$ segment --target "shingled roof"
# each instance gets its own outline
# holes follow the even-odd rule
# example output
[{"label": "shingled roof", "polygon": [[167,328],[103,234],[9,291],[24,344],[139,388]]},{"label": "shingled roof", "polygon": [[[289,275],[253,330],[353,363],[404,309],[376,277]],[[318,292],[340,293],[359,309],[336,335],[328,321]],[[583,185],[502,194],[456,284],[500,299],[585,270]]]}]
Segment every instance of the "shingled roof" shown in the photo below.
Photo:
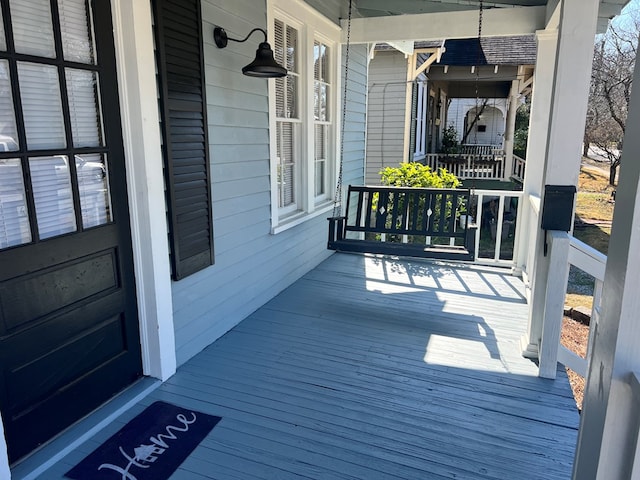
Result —
[{"label": "shingled roof", "polygon": [[[440,60],[440,65],[461,66],[486,65],[534,65],[536,60],[536,41],[533,35],[521,36],[487,37],[481,38],[479,43],[478,38],[460,39],[449,39],[445,41],[445,52]],[[441,46],[443,41],[419,41],[414,44],[415,48],[432,48]],[[386,50],[392,47],[387,45],[379,45],[375,49]]]}]

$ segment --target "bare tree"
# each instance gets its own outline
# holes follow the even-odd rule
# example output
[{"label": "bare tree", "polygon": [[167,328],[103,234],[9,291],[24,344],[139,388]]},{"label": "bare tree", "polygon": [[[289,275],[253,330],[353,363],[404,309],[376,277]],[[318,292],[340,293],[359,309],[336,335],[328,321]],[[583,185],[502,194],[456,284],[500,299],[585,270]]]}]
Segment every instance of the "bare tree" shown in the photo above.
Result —
[{"label": "bare tree", "polygon": [[478,122],[480,118],[488,104],[489,99],[482,99],[482,103],[474,109],[473,117],[471,118],[471,112],[469,112],[468,117],[472,119],[467,125],[462,138],[461,143],[466,144],[469,136]]},{"label": "bare tree", "polygon": [[587,148],[589,144],[596,146],[606,158],[610,167],[609,181],[611,185],[615,184],[618,168],[622,159],[623,140],[630,96],[634,66],[638,43],[638,33],[640,29],[640,16],[637,11],[629,14],[628,21],[610,25],[606,33],[598,38],[595,45],[592,72],[592,78],[585,132],[585,144]]}]

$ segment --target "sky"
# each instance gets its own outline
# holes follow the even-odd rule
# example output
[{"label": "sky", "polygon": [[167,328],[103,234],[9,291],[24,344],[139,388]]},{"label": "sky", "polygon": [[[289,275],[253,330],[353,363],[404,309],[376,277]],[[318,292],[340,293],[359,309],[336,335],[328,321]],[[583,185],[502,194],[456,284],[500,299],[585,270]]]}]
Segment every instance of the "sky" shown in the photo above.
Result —
[{"label": "sky", "polygon": [[623,10],[621,14],[614,19],[613,22],[619,25],[623,26],[629,23],[630,16],[635,12],[640,15],[640,0],[631,0]]}]

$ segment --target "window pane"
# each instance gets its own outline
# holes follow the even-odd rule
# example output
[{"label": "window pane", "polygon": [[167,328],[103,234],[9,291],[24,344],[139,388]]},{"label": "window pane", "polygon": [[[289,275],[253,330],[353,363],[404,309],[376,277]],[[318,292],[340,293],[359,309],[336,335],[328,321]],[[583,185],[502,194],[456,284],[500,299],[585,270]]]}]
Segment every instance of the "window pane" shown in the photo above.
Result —
[{"label": "window pane", "polygon": [[290,26],[287,26],[287,32],[286,67],[288,71],[299,73],[298,68],[297,56],[298,52],[298,33],[296,29]]},{"label": "window pane", "polygon": [[32,239],[30,230],[23,178],[21,166],[19,159],[5,159],[0,161],[0,249],[31,242]]},{"label": "window pane", "polygon": [[10,75],[7,61],[0,61],[0,152],[15,151],[19,149],[16,124],[12,94]]},{"label": "window pane", "polygon": [[42,149],[65,148],[66,144],[57,67],[28,63],[18,62],[20,88],[27,140],[27,148],[32,149]]},{"label": "window pane", "polygon": [[299,79],[297,69],[297,30],[289,26],[285,26],[283,22],[279,20],[275,20],[274,25],[274,55],[277,62],[285,64],[289,72],[286,78],[276,78],[276,116],[280,118],[298,118],[298,85]]},{"label": "window pane", "polygon": [[70,232],[76,231],[76,224],[72,196],[70,174],[68,166],[68,157],[61,156],[29,158],[29,165],[36,210],[36,215],[40,240]]},{"label": "window pane", "polygon": [[66,69],[66,77],[68,94],[73,138],[73,143],[75,147],[94,147],[102,145],[101,117],[99,110],[98,96],[97,73],[83,70]]},{"label": "window pane", "polygon": [[58,0],[59,4],[60,28],[61,26],[64,57],[66,60],[89,64],[94,63],[93,42],[91,35],[90,16],[87,10],[87,2],[84,0]]},{"label": "window pane", "polygon": [[284,37],[284,26],[283,22],[279,20],[275,20],[274,23],[274,58],[276,62],[282,65],[284,64],[285,38]]},{"label": "window pane", "polygon": [[112,220],[111,214],[110,195],[108,184],[106,161],[101,154],[88,154],[90,155],[76,156],[76,166],[82,214],[83,227],[87,228],[102,225],[108,223]]},{"label": "window pane", "polygon": [[3,14],[1,8],[0,11],[0,51],[6,51],[7,47],[6,44],[5,29],[4,31]]},{"label": "window pane", "polygon": [[314,116],[316,120],[323,121],[329,121],[328,105],[329,101],[329,50],[327,46],[317,41],[314,44]]},{"label": "window pane", "polygon": [[56,58],[53,34],[52,20],[50,6],[50,0],[9,0],[16,52],[20,53],[52,58]]},{"label": "window pane", "polygon": [[329,83],[329,72],[328,68],[329,62],[329,50],[327,46],[321,43],[316,41],[314,44],[314,79],[325,82],[325,83]]},{"label": "window pane", "polygon": [[314,132],[314,149],[315,171],[315,195],[318,196],[326,193],[326,177],[325,173],[327,154],[327,125],[315,125]]},{"label": "window pane", "polygon": [[322,121],[329,121],[328,108],[328,99],[329,89],[327,85],[322,83],[316,82],[314,86],[314,116],[315,120]]},{"label": "window pane", "polygon": [[284,207],[295,203],[295,189],[294,185],[295,181],[294,148],[293,141],[293,124],[286,122],[277,122],[277,141],[278,163],[278,178],[279,206]]},{"label": "window pane", "polygon": [[297,99],[298,91],[298,77],[292,76],[285,77],[286,82],[286,103],[285,118],[298,118],[298,103]]},{"label": "window pane", "polygon": [[298,90],[298,77],[289,74],[287,77],[281,78],[276,78],[276,116],[279,118],[298,118],[297,98]]},{"label": "window pane", "polygon": [[275,78],[276,106],[276,116],[279,118],[285,118],[285,78]]},{"label": "window pane", "polygon": [[324,180],[325,178],[325,168],[326,162],[322,161],[316,161],[315,166],[315,196],[325,195],[325,184]]}]

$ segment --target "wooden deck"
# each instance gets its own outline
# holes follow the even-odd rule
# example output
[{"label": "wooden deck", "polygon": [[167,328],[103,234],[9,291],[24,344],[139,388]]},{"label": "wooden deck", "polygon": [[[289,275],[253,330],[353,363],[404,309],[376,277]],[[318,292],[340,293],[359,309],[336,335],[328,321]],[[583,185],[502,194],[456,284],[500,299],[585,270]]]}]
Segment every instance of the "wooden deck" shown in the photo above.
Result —
[{"label": "wooden deck", "polygon": [[104,430],[38,477],[49,480],[58,478],[154,400],[163,400],[224,418],[175,473],[173,479],[454,479],[570,479],[579,419],[565,373],[560,372],[556,381],[538,379],[536,365],[520,355],[519,340],[526,326],[526,308],[521,281],[495,269],[457,268],[424,262],[405,262],[337,253],[179,369],[178,373]]}]

